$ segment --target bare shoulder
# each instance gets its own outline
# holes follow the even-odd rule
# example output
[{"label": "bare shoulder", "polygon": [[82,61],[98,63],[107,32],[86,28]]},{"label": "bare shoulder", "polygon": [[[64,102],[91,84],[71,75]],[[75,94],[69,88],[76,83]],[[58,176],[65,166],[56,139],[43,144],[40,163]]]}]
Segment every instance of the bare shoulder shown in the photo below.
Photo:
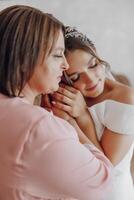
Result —
[{"label": "bare shoulder", "polygon": [[123,84],[121,84],[117,82],[116,81],[115,86],[113,92],[112,99],[116,101],[120,101],[118,102],[129,104],[134,105],[134,88],[127,86]]}]

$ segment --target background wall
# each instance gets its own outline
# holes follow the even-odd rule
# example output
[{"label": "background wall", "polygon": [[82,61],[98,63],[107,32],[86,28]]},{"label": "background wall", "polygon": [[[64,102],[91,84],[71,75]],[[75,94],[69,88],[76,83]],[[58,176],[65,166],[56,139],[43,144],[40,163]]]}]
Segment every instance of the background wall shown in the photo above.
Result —
[{"label": "background wall", "polygon": [[134,21],[133,23],[134,15],[134,0],[0,0],[0,10],[10,5],[17,4],[24,4],[33,6],[37,7],[46,12],[52,13],[66,24],[74,26],[89,36],[90,39],[95,43],[99,53],[102,57],[110,63],[114,72],[118,72],[123,73],[130,79],[133,86],[134,86],[134,61],[133,63],[134,57]]}]

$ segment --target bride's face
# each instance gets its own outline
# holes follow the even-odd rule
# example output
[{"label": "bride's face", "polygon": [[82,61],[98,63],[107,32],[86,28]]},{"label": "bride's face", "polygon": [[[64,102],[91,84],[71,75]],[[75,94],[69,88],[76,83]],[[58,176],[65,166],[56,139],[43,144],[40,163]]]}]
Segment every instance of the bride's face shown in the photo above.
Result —
[{"label": "bride's face", "polygon": [[102,93],[104,89],[105,75],[105,68],[100,63],[97,59],[87,52],[82,50],[75,50],[75,51],[67,53],[66,58],[70,67],[67,71],[67,75],[68,74],[70,79],[72,80],[74,84],[73,85],[76,89],[80,90],[82,94],[86,97],[89,97],[94,98],[98,96]]}]

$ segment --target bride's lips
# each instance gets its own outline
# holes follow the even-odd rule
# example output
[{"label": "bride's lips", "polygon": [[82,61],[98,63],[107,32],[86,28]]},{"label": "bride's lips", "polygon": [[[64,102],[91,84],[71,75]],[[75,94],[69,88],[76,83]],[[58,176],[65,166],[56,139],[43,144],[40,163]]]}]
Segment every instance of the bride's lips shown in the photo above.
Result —
[{"label": "bride's lips", "polygon": [[98,83],[92,86],[87,88],[86,90],[88,91],[92,91],[97,88],[98,84],[99,84],[100,80],[97,82]]}]

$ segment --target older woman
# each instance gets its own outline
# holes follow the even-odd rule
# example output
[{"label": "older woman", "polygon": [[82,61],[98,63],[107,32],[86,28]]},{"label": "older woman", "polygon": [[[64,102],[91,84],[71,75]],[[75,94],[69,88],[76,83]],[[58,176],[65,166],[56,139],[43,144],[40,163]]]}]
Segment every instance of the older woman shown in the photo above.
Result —
[{"label": "older woman", "polygon": [[[95,199],[96,200],[107,198],[111,185],[111,164],[104,154],[95,147],[81,131],[72,118],[71,123],[75,126],[76,130],[67,122],[55,116],[43,108],[33,105],[34,99],[38,94],[47,94],[52,93],[58,89],[62,74],[64,70],[68,69],[68,65],[64,56],[64,28],[62,24],[50,14],[46,14],[34,8],[26,6],[12,6],[0,12],[0,200],[25,200],[68,199],[76,198],[83,200]],[[87,148],[82,143],[89,143]],[[78,136],[80,137],[81,143],[80,142]]]}]

